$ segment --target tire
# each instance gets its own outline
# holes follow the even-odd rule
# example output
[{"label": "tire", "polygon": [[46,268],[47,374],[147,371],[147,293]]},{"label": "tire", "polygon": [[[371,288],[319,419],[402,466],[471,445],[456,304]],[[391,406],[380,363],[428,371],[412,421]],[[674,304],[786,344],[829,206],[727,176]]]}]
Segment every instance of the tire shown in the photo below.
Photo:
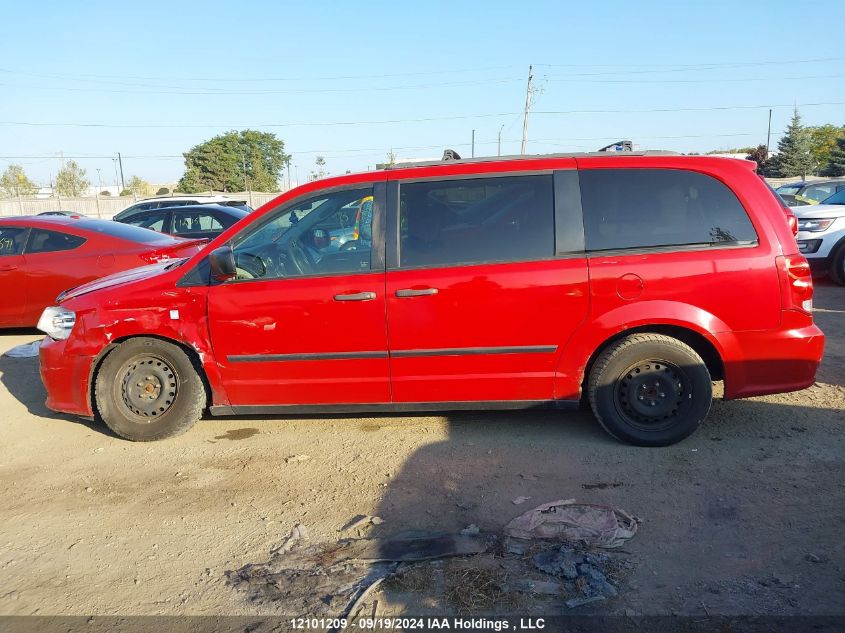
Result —
[{"label": "tire", "polygon": [[835,250],[831,259],[830,276],[833,281],[839,285],[845,286],[845,243],[843,243]]},{"label": "tire", "polygon": [[152,441],[174,436],[185,432],[199,420],[206,405],[206,392],[202,379],[187,354],[177,345],[154,338],[139,337],[127,340],[108,353],[100,365],[95,381],[95,401],[97,414],[114,433],[123,438],[134,441]]},{"label": "tire", "polygon": [[692,434],[707,416],[712,402],[712,380],[704,361],[693,349],[681,341],[665,335],[644,333],[628,336],[612,344],[599,355],[590,372],[588,383],[589,401],[595,416],[606,431],[619,440],[639,446],[666,446],[678,442]]}]

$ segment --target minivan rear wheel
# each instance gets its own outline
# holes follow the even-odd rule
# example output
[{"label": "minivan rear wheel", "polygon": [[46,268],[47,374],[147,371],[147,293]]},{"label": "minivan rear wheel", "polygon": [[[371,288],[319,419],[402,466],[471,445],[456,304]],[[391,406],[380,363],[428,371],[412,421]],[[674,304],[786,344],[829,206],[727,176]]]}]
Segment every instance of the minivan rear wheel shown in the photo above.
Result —
[{"label": "minivan rear wheel", "polygon": [[151,441],[178,435],[189,429],[201,416],[206,404],[206,395],[204,385],[188,355],[177,345],[156,338],[138,337],[121,343],[106,356],[98,370],[95,386],[96,410],[103,422],[117,435],[133,441]]},{"label": "minivan rear wheel", "polygon": [[677,339],[661,334],[641,333],[628,336],[612,344],[599,355],[591,369],[588,381],[588,395],[593,412],[604,429],[617,439],[640,446],[665,446],[678,442],[693,433],[708,414],[712,401],[712,380],[704,361],[691,347]]}]

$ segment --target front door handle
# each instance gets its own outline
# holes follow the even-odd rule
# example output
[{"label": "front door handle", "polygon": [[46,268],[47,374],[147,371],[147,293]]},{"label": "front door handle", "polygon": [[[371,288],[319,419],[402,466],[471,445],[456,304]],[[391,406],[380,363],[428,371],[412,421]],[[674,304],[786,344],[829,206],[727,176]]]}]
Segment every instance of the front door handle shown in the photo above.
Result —
[{"label": "front door handle", "polygon": [[395,296],[400,298],[404,298],[422,296],[426,296],[438,294],[439,290],[436,288],[425,288],[423,289],[400,289],[395,292]]},{"label": "front door handle", "polygon": [[16,266],[11,264],[8,264],[4,265],[0,265],[0,271],[10,271],[14,270],[18,267]]},{"label": "front door handle", "polygon": [[339,294],[334,296],[334,300],[339,301],[367,301],[376,299],[376,292],[357,292],[359,293],[347,294]]}]

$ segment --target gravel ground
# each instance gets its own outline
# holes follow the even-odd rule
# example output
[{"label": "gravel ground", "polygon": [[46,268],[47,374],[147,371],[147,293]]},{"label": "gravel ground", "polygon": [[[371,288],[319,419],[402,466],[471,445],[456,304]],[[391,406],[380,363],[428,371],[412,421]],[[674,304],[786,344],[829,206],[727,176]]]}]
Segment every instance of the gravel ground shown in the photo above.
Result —
[{"label": "gravel ground", "polygon": [[[377,515],[385,521],[375,529],[385,534],[409,528],[454,532],[474,523],[484,531],[498,532],[508,520],[539,503],[566,498],[618,506],[641,518],[640,530],[624,549],[632,568],[617,598],[584,608],[585,612],[660,614],[845,614],[845,539],[841,538],[845,490],[845,289],[822,281],[817,284],[817,320],[829,339],[817,386],[802,392],[715,404],[708,420],[693,437],[671,448],[645,449],[626,446],[611,440],[586,413],[524,412],[404,416],[207,419],[179,438],[147,445],[122,441],[92,423],[47,411],[35,359],[0,359],[0,614],[286,614],[285,604],[254,603],[225,583],[224,572],[266,560],[297,522],[307,526],[312,542],[328,543],[357,534],[338,530],[357,514]],[[380,595],[387,612],[417,612],[438,599],[421,592]],[[0,335],[0,352],[39,337],[35,332],[7,331]],[[512,503],[519,496],[530,497],[522,506]]]}]

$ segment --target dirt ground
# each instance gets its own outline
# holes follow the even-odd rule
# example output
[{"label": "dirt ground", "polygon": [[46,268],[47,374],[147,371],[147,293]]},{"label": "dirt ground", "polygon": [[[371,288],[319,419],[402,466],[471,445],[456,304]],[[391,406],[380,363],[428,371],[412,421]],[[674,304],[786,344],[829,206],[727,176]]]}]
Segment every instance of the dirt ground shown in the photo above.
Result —
[{"label": "dirt ground", "polygon": [[[491,533],[528,508],[560,498],[615,505],[641,518],[639,533],[623,548],[633,567],[617,598],[585,608],[594,613],[682,614],[845,614],[845,541],[842,537],[845,484],[845,289],[821,280],[817,285],[816,318],[829,339],[817,386],[803,392],[728,402],[717,401],[705,425],[690,439],[670,448],[646,449],[622,445],[606,435],[587,413],[523,412],[404,416],[206,419],[180,438],[141,445],[118,439],[92,423],[47,411],[35,359],[0,359],[0,615],[17,614],[288,614],[285,604],[256,604],[227,584],[224,572],[266,560],[297,522],[307,526],[312,541],[330,543],[345,535],[338,530],[357,514],[383,517],[382,534],[411,528],[455,532],[472,523]],[[414,612],[431,601],[424,591],[411,598],[382,594],[381,601],[393,612]],[[16,331],[0,334],[0,352],[40,337],[37,333]],[[520,506],[512,503],[519,495],[531,498]]]}]

